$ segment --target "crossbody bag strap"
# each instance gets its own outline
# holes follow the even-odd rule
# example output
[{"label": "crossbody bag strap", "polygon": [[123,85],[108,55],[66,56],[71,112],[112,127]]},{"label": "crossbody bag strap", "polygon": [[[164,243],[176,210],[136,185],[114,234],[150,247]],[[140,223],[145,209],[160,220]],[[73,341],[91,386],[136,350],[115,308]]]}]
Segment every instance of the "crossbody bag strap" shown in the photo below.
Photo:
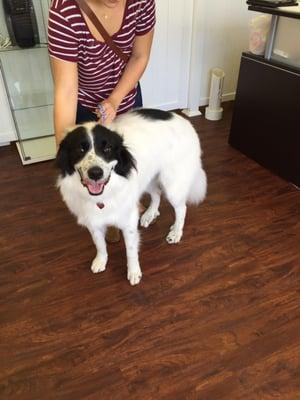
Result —
[{"label": "crossbody bag strap", "polygon": [[75,0],[80,8],[87,16],[93,24],[103,38],[105,42],[114,52],[114,53],[118,55],[118,57],[126,63],[128,62],[130,56],[122,52],[122,51],[114,42],[109,34],[105,29],[95,14],[84,0]]}]

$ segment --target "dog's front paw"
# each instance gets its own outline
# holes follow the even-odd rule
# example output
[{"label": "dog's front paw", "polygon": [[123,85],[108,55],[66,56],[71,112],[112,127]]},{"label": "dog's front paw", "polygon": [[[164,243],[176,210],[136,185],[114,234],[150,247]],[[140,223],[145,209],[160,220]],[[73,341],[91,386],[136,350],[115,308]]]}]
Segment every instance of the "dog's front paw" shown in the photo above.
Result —
[{"label": "dog's front paw", "polygon": [[128,268],[127,278],[132,286],[136,285],[140,283],[142,277],[142,273],[140,268],[139,267],[137,268]]},{"label": "dog's front paw", "polygon": [[151,210],[149,207],[140,218],[140,223],[142,227],[147,228],[160,214],[158,210]]},{"label": "dog's front paw", "polygon": [[105,271],[107,262],[107,259],[103,258],[99,256],[96,256],[92,263],[91,269],[93,273],[97,273]]},{"label": "dog's front paw", "polygon": [[174,244],[179,243],[182,237],[183,232],[182,229],[176,229],[175,225],[171,226],[169,233],[166,238],[166,241],[170,244]]}]

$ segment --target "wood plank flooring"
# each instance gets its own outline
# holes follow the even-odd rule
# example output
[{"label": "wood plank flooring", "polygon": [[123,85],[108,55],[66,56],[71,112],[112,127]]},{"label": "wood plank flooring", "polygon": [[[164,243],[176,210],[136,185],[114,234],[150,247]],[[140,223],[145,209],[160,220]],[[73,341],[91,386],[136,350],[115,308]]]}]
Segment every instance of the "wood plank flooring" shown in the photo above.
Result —
[{"label": "wood plank flooring", "polygon": [[182,244],[170,247],[165,240],[172,217],[172,211],[165,202],[161,208],[161,216],[155,225],[142,232],[141,259],[143,279],[139,286],[132,288],[126,280],[125,253],[123,242],[109,246],[109,264],[106,273],[94,275],[90,272],[90,264],[96,252],[88,233],[77,225],[62,202],[55,186],[56,171],[52,162],[23,167],[13,146],[0,149],[0,271],[1,277],[0,300],[0,399],[141,400],[250,400],[262,399],[297,400],[300,396],[300,192],[294,187],[253,162],[227,144],[232,108],[229,102],[222,122],[210,122],[201,117],[192,119],[202,140],[205,167],[208,177],[208,197],[200,207],[189,209]]}]

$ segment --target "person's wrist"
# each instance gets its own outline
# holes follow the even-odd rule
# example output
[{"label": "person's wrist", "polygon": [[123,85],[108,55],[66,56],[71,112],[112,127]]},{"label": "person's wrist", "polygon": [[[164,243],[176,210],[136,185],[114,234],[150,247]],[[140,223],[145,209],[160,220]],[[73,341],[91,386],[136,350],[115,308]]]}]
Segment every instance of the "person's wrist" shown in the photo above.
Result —
[{"label": "person's wrist", "polygon": [[117,111],[119,106],[120,106],[122,99],[121,99],[116,95],[112,95],[108,97],[107,101],[111,103],[111,104],[117,113]]}]

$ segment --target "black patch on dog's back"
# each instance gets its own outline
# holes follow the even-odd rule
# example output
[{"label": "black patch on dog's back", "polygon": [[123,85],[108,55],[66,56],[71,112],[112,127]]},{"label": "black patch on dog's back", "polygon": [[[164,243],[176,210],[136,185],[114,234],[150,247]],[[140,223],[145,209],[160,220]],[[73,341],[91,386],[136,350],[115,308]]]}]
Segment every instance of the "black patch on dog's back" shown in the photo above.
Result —
[{"label": "black patch on dog's back", "polygon": [[173,118],[173,114],[170,112],[165,111],[157,109],[143,108],[132,111],[135,113],[143,117],[148,119],[153,120],[167,121],[172,119]]},{"label": "black patch on dog's back", "polygon": [[95,125],[92,131],[94,139],[95,152],[104,159],[108,162],[113,160],[117,160],[118,162],[114,169],[116,173],[124,177],[128,176],[132,168],[136,168],[135,159],[123,143],[123,139],[118,133],[111,130],[103,126],[99,125]]}]

